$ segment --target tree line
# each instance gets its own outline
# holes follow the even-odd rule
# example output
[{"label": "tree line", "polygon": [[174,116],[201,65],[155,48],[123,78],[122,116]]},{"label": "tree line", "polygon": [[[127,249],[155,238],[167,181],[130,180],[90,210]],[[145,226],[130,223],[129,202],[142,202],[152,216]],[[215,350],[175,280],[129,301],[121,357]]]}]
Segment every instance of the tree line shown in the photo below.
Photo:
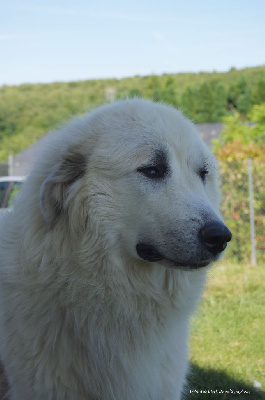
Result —
[{"label": "tree line", "polygon": [[[167,103],[179,108],[196,123],[218,122],[237,111],[242,119],[246,119],[251,107],[265,102],[265,67],[257,67],[241,70],[232,69],[225,73],[188,73],[156,75],[119,79],[91,80],[75,82],[59,82],[48,84],[25,84],[17,86],[0,86],[0,161],[5,161],[10,153],[16,154],[32,144],[37,139],[75,115],[81,115],[103,103],[113,100],[136,96]],[[109,98],[108,92],[112,94]]]},{"label": "tree line", "polygon": [[183,91],[179,91],[173,76],[169,76],[162,86],[157,76],[150,81],[149,86],[145,91],[133,88],[128,93],[128,97],[137,96],[141,96],[151,98],[156,101],[164,102],[180,108],[187,116],[197,123],[220,122],[226,116],[236,111],[240,113],[243,119],[246,118],[248,113],[253,105],[265,102],[265,74],[260,74],[255,83],[248,82],[247,77],[242,73],[234,82],[228,83],[219,79],[204,80],[203,82],[199,83],[188,84]]}]

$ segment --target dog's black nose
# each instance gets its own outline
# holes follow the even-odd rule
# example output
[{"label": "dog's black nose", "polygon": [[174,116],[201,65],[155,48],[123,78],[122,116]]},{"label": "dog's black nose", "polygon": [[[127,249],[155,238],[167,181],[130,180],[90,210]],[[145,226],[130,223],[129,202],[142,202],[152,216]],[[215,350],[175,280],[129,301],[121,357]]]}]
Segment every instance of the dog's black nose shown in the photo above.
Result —
[{"label": "dog's black nose", "polygon": [[209,251],[215,254],[222,252],[226,247],[228,242],[232,239],[232,235],[229,229],[223,224],[220,222],[214,221],[206,224],[200,231],[200,238],[203,243]]}]

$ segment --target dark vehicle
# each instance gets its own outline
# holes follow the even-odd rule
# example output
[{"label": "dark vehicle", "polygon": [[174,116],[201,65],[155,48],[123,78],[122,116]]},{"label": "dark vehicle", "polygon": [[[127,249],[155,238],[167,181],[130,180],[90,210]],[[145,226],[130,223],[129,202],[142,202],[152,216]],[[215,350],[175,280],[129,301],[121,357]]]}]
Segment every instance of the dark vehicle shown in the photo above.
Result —
[{"label": "dark vehicle", "polygon": [[0,177],[0,209],[3,208],[8,208],[11,206],[14,199],[19,191],[25,177],[17,176],[8,176],[4,177]]}]

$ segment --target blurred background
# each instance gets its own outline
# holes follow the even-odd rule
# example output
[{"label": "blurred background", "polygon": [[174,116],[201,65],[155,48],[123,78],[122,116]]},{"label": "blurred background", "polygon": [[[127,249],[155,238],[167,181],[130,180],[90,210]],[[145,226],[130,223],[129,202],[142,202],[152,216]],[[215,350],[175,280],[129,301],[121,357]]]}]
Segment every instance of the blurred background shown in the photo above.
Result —
[{"label": "blurred background", "polygon": [[[193,399],[231,399],[235,394],[229,392],[229,386],[246,388],[237,398],[264,398],[265,354],[264,339],[264,290],[262,286],[265,276],[265,38],[265,2],[261,0],[185,1],[176,0],[129,2],[114,0],[78,0],[74,1],[48,0],[23,1],[11,0],[0,4],[1,25],[0,34],[0,208],[10,206],[22,183],[21,179],[28,174],[48,132],[75,115],[81,115],[104,103],[135,96],[166,103],[178,108],[196,124],[199,133],[218,158],[220,167],[220,181],[222,192],[222,211],[226,222],[234,236],[222,264],[214,270],[211,285],[207,292],[200,318],[195,320],[192,337],[191,356],[195,371],[193,386],[227,388],[227,393],[193,393]],[[201,337],[213,338],[206,346],[213,351],[201,355]],[[196,321],[201,321],[203,313],[203,326]],[[219,327],[225,326],[225,334]]]}]

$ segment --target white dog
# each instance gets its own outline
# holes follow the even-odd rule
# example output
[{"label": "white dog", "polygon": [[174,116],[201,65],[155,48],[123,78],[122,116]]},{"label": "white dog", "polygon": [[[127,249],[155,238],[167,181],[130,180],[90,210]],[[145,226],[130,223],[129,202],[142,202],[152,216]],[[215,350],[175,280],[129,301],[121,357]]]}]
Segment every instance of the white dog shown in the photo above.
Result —
[{"label": "white dog", "polygon": [[0,354],[9,384],[8,400],[180,400],[187,370],[187,347],[189,318],[204,287],[207,265],[219,258],[231,237],[230,231],[226,228],[218,211],[217,169],[215,159],[199,137],[193,124],[174,108],[144,100],[132,99],[104,106],[83,118],[77,118],[53,134],[44,152],[23,187],[12,210],[4,212],[0,221]]}]

